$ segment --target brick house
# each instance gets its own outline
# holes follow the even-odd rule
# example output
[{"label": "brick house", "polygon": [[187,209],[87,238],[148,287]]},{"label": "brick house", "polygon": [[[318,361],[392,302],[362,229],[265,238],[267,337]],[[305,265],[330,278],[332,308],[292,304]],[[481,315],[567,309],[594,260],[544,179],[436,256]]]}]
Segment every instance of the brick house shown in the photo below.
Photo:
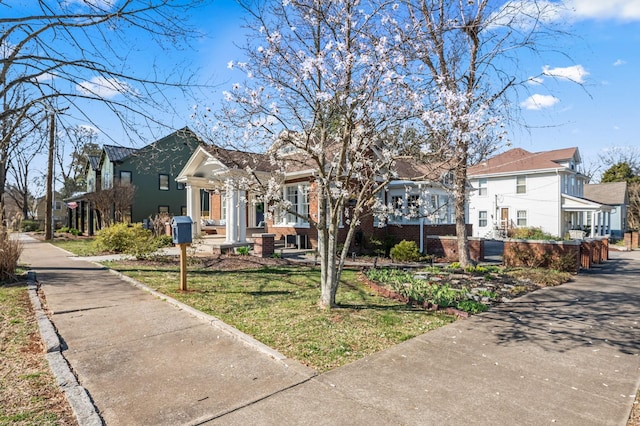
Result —
[{"label": "brick house", "polygon": [[[280,186],[281,197],[291,203],[291,210],[269,214],[267,206],[256,201],[260,188],[238,188],[233,185],[233,181],[246,179],[245,169],[249,166],[256,179],[265,182],[277,172],[266,155],[228,150],[214,146],[199,146],[177,177],[178,182],[185,185],[187,197],[187,214],[194,220],[193,235],[197,236],[204,232],[224,235],[226,244],[240,244],[250,240],[253,233],[274,233],[276,240],[303,248],[317,248],[317,230],[304,219],[318,210],[314,169],[302,162],[287,167]],[[384,204],[393,204],[404,214],[393,215],[383,220],[369,214],[364,216],[360,222],[359,237],[391,238],[397,241],[405,239],[414,241],[423,249],[427,235],[455,235],[455,219],[452,199],[442,179],[450,178],[448,173],[436,172],[408,157],[396,158],[397,178],[388,184],[384,193],[378,194]],[[422,205],[429,214],[413,215],[407,213],[417,205]],[[209,211],[202,211],[201,193],[208,199]],[[343,241],[346,234],[346,227],[338,237]]]}]

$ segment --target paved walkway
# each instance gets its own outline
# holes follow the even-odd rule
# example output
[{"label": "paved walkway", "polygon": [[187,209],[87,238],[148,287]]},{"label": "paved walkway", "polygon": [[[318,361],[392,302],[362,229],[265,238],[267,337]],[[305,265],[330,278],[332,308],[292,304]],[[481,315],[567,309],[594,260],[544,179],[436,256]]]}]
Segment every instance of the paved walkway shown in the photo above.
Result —
[{"label": "paved walkway", "polygon": [[489,425],[625,425],[640,381],[640,252],[613,253],[609,262],[563,286],[538,291],[477,316],[461,320],[341,368],[317,376],[307,368],[229,330],[228,326],[177,308],[92,263],[70,258],[65,252],[50,245],[27,238],[22,260],[31,266],[43,288],[55,327],[63,339],[63,354],[90,395],[106,425],[174,425],[178,424],[263,425],[424,425],[470,424]]}]

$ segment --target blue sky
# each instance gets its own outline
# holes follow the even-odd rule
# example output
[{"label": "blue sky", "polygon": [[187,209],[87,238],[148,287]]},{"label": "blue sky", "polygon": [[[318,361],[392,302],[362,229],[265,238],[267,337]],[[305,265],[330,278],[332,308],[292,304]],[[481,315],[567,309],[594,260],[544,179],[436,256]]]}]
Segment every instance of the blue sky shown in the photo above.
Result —
[{"label": "blue sky", "polygon": [[[538,75],[546,69],[551,74],[566,75],[582,83],[578,85],[560,77],[542,76],[542,84],[529,84],[527,88],[531,95],[544,96],[532,104],[524,97],[518,100],[522,109],[522,118],[529,128],[515,127],[511,135],[512,145],[532,151],[578,146],[585,160],[596,159],[601,150],[614,146],[640,146],[637,129],[640,122],[640,0],[574,0],[565,7],[575,12],[559,15],[572,35],[562,39],[558,50],[565,52],[569,57],[556,54],[550,55],[547,61],[543,58],[530,59],[522,67],[526,68],[531,76]],[[200,14],[197,24],[205,31],[209,31],[209,41],[201,40],[201,69],[213,72],[215,80],[224,86],[220,90],[228,89],[237,77],[226,69],[227,61],[239,59],[233,42],[242,44],[241,12],[234,1],[215,1],[209,8],[209,12]]]},{"label": "blue sky", "polygon": [[[639,146],[637,129],[640,117],[640,0],[564,0],[565,12],[553,17],[574,35],[559,40],[557,49],[569,56],[556,54],[528,59],[519,66],[531,76],[539,76],[527,85],[528,94],[513,101],[522,108],[521,118],[530,128],[514,127],[511,136],[512,146],[537,151],[575,146],[579,147],[584,160],[594,161],[602,150],[616,146]],[[199,78],[216,86],[204,101],[212,106],[219,102],[222,90],[227,90],[240,76],[227,69],[227,62],[240,59],[240,54],[233,44],[243,44],[242,11],[232,0],[214,0],[198,11],[191,19],[191,23],[201,30],[203,36],[192,43],[193,49],[181,52],[177,55],[157,56],[156,60],[170,68],[179,60],[190,63],[198,72]],[[101,106],[86,106],[101,131],[107,132],[116,140],[127,146],[140,146],[140,142],[126,140],[118,131],[114,122],[101,118],[107,116]],[[175,128],[194,125],[190,118],[193,101],[182,99],[178,93],[169,96],[179,113],[164,120]],[[130,67],[146,67],[153,51],[147,51],[137,57],[132,55]],[[154,136],[160,137],[169,131],[156,129]],[[101,143],[114,143],[102,135]],[[569,77],[582,84],[573,84],[565,77]],[[28,4],[22,1],[15,0],[15,5]],[[554,0],[551,4],[559,5],[562,1]],[[65,0],[77,4],[81,0]],[[105,2],[113,0],[91,0],[97,2]]]},{"label": "blue sky", "polygon": [[[514,127],[511,136],[512,146],[536,151],[578,146],[585,161],[595,160],[603,149],[618,146],[640,146],[637,128],[640,123],[640,0],[569,0],[564,3],[564,12],[558,15],[558,21],[571,35],[560,40],[557,50],[568,56],[557,54],[529,59],[521,65],[533,77],[545,72],[557,76],[543,75],[540,82],[534,81],[527,85],[528,92],[536,101],[532,101],[523,96],[513,103],[519,104],[526,127]],[[242,12],[233,1],[215,1],[210,7],[210,12],[201,14],[197,22],[202,29],[210,32],[211,43],[203,42],[201,48],[203,68],[212,71],[223,86],[220,90],[227,90],[237,77],[226,69],[227,61],[239,59],[232,42],[242,43],[242,33],[239,28]],[[562,76],[568,77],[581,84],[573,83]]]}]

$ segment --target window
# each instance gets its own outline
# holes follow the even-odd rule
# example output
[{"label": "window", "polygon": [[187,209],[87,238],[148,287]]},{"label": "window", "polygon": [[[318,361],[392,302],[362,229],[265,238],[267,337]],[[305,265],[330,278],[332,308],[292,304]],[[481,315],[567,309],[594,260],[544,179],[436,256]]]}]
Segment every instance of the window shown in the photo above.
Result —
[{"label": "window", "polygon": [[525,194],[526,192],[526,176],[517,176],[516,179],[516,193],[519,194]]},{"label": "window", "polygon": [[478,195],[481,196],[486,196],[487,194],[487,179],[485,178],[481,179],[479,179],[478,184]]},{"label": "window", "polygon": [[181,182],[177,182],[176,189],[179,190],[184,190],[185,188],[185,184]]},{"label": "window", "polygon": [[170,190],[169,189],[169,175],[167,174],[159,174],[159,190],[166,191]]},{"label": "window", "polygon": [[443,175],[441,180],[442,184],[446,187],[450,187],[454,186],[455,182],[455,175],[453,171],[448,171],[447,173]]},{"label": "window", "polygon": [[284,187],[284,194],[285,200],[289,202],[290,205],[287,211],[283,216],[281,222],[282,224],[299,225],[308,223],[306,218],[309,216],[309,185],[305,183],[301,184],[297,184]]},{"label": "window", "polygon": [[131,184],[132,182],[132,173],[129,171],[120,171],[120,177],[119,177],[121,185],[122,184]]},{"label": "window", "polygon": [[420,195],[409,195],[407,198],[407,203],[409,218],[410,220],[414,220],[420,217],[421,213],[420,208]]},{"label": "window", "polygon": [[518,210],[517,213],[517,226],[522,227],[528,226],[527,225],[527,211],[523,210]]},{"label": "window", "polygon": [[399,195],[391,195],[391,206],[390,218],[395,221],[402,221],[402,213],[404,210],[404,204],[403,197]]},{"label": "window", "polygon": [[487,225],[487,211],[479,211],[479,227],[486,227]]},{"label": "window", "polygon": [[227,213],[227,193],[225,192],[221,192],[220,194],[221,210],[220,215],[220,219],[226,223]]},{"label": "window", "polygon": [[169,206],[165,205],[160,205],[162,206],[158,206],[158,213],[161,214],[169,214]]}]

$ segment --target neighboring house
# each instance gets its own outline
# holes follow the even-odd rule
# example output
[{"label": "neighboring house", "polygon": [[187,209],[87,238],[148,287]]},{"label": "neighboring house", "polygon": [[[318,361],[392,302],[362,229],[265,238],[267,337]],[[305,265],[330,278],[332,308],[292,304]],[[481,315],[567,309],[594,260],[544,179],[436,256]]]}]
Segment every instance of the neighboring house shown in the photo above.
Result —
[{"label": "neighboring house", "polygon": [[612,183],[590,184],[584,186],[584,198],[594,202],[611,206],[610,233],[616,239],[622,239],[628,227],[627,219],[629,200],[626,182],[610,182]]},{"label": "neighboring house", "polygon": [[99,156],[90,156],[87,161],[86,172],[87,192],[66,200],[77,203],[78,207],[68,211],[70,225],[86,231],[90,236],[100,225],[99,215],[91,204],[92,194],[105,190],[117,189],[119,185],[133,185],[135,189],[133,200],[122,215],[122,220],[126,222],[141,222],[145,219],[152,218],[161,213],[172,215],[186,215],[186,195],[182,184],[176,183],[175,179],[191,155],[201,142],[193,132],[186,127],[139,149],[109,145],[104,145]]},{"label": "neighboring house", "polygon": [[[187,213],[194,221],[193,233],[196,237],[203,231],[225,234],[225,244],[242,244],[255,232],[266,232],[275,234],[275,239],[307,248],[317,247],[317,231],[303,218],[313,214],[317,215],[318,207],[314,189],[315,169],[302,163],[285,170],[284,182],[281,186],[282,198],[289,201],[296,214],[284,212],[274,214],[272,218],[266,218],[266,205],[256,202],[257,192],[238,188],[233,182],[244,180],[246,167],[250,165],[258,178],[265,181],[276,172],[267,156],[223,149],[215,146],[200,146],[193,154],[176,180],[184,184],[187,190]],[[439,181],[441,176],[406,156],[396,160],[397,179],[391,182],[379,196],[384,204],[396,206],[399,214],[382,221],[370,215],[362,219],[360,226],[361,234],[380,238],[391,235],[398,241],[404,239],[413,240],[422,246],[423,236],[436,234],[445,235],[455,234],[454,216],[452,199]],[[418,205],[426,207],[429,213],[422,218],[408,213]],[[205,193],[210,200],[210,211],[202,212],[200,195]],[[345,235],[339,235],[340,240],[344,239]]]},{"label": "neighboring house", "polygon": [[[57,228],[61,227],[65,223],[66,213],[65,203],[60,193],[54,192],[53,208],[54,226]],[[37,199],[36,205],[35,218],[43,224],[45,223],[46,214],[47,206],[46,199],[46,195]]]},{"label": "neighboring house", "polygon": [[584,190],[589,178],[577,171],[581,160],[578,148],[573,147],[548,151],[532,152],[517,148],[504,152],[468,169],[468,176],[472,191],[469,198],[469,221],[473,226],[473,235],[478,237],[493,238],[505,237],[510,228],[525,227],[540,227],[544,232],[560,237],[568,236],[570,231],[582,231],[588,236],[605,235],[610,232],[611,216],[611,206],[584,198]]}]

